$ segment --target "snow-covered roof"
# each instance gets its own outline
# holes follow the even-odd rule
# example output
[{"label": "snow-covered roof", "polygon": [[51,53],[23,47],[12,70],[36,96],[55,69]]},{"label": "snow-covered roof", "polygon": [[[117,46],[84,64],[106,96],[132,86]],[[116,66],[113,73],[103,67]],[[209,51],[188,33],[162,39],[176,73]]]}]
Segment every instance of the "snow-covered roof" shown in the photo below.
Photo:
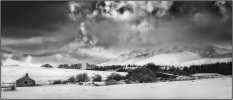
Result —
[{"label": "snow-covered roof", "polygon": [[160,73],[162,74],[172,76],[178,76],[173,74],[168,73]]},{"label": "snow-covered roof", "polygon": [[30,78],[26,72],[26,75],[21,78],[17,79],[20,80],[27,79],[34,80]]}]

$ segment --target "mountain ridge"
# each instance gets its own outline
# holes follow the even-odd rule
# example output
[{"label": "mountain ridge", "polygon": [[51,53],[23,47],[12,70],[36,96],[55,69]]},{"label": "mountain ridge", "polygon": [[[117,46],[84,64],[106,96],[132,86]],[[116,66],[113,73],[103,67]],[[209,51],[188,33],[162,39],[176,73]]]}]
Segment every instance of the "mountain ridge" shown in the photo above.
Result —
[{"label": "mountain ridge", "polygon": [[[223,49],[212,46],[207,46],[203,48],[188,47],[176,46],[171,46],[169,47],[165,47],[154,50],[149,49],[143,50],[135,50],[131,52],[124,54],[123,54],[116,58],[104,63],[99,64],[97,64],[101,66],[110,65],[125,65],[130,64],[143,65],[149,63],[153,63],[159,65],[168,65],[183,66],[187,66],[201,64],[209,64],[209,62],[213,63],[220,62],[228,62],[232,60],[232,53],[228,50]],[[216,49],[224,51],[224,50],[228,52],[221,53],[217,52]],[[193,62],[189,64],[188,63],[188,62]]]}]

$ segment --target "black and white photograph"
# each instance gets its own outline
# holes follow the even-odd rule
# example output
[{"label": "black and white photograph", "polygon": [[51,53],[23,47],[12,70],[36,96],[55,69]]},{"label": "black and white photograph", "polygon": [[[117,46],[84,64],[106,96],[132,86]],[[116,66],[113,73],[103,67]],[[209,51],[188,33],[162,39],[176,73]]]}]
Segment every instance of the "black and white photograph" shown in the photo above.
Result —
[{"label": "black and white photograph", "polygon": [[68,1],[1,1],[1,89],[1,99],[232,99],[232,0],[200,1],[178,1],[170,0],[166,1],[162,0],[152,1],[79,1],[66,0]]}]

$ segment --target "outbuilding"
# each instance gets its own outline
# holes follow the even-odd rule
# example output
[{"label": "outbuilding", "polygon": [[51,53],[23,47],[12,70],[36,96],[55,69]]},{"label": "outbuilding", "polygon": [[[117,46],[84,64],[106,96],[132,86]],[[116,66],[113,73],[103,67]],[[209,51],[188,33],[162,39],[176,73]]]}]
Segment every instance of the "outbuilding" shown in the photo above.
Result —
[{"label": "outbuilding", "polygon": [[162,79],[163,80],[172,80],[176,78],[177,77],[179,76],[173,74],[167,73],[158,73],[158,77]]},{"label": "outbuilding", "polygon": [[19,87],[24,87],[31,86],[35,86],[35,81],[28,76],[28,74],[27,72],[25,76],[21,78],[16,81],[16,86]]}]

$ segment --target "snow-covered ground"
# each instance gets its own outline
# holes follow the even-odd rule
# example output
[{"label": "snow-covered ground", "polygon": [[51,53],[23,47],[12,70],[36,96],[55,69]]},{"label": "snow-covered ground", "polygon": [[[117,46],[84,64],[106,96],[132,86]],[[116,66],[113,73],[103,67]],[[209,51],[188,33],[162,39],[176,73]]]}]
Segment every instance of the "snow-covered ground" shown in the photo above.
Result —
[{"label": "snow-covered ground", "polygon": [[81,86],[72,84],[66,85],[41,86],[35,87],[17,87],[17,91],[6,91],[2,92],[1,97],[4,99],[60,99],[105,99],[129,99],[127,98],[134,99],[189,99],[232,99],[232,77],[225,77],[223,78],[202,79],[200,80],[181,81],[169,82],[152,83],[136,84],[127,84],[107,86],[95,87],[85,86]]},{"label": "snow-covered ground", "polygon": [[[2,66],[1,69],[1,82],[4,83],[13,83],[18,79],[22,77],[27,73],[28,73],[30,78],[34,79],[36,82],[37,83],[45,84],[48,83],[49,80],[66,80],[70,77],[74,75],[76,75],[80,73],[86,73],[90,76],[92,76],[95,74],[100,74],[102,77],[104,79],[113,72],[111,71],[100,71],[84,70],[72,69],[68,69],[50,68],[34,67],[16,66]],[[115,72],[125,76],[128,73],[122,72]]]},{"label": "snow-covered ground", "polygon": [[194,60],[198,59],[202,59],[200,58],[202,57],[194,53],[186,51],[183,52],[178,52],[165,54],[161,54],[151,57],[147,59],[145,59],[141,61],[136,63],[136,65],[144,65],[148,63],[154,63],[160,65],[168,65],[166,64],[175,65],[177,66],[185,62]]}]

